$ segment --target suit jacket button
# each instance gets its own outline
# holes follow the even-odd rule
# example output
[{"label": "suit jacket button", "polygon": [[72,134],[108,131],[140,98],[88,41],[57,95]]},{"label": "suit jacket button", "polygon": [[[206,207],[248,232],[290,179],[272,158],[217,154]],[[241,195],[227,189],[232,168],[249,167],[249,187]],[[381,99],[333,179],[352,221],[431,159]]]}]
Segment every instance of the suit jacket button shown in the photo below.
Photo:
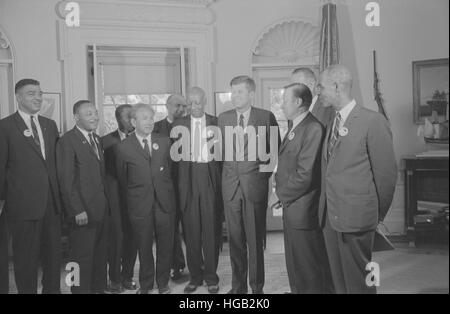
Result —
[{"label": "suit jacket button", "polygon": [[161,166],[160,171],[163,171],[164,169],[164,167],[162,167]]}]

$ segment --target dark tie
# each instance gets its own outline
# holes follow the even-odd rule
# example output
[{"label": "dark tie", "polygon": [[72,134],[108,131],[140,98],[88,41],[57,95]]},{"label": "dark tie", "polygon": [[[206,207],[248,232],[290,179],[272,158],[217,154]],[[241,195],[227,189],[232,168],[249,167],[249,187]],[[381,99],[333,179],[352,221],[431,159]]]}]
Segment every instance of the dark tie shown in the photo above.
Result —
[{"label": "dark tie", "polygon": [[148,140],[147,139],[143,139],[144,147],[144,151],[146,155],[150,160],[151,156]]},{"label": "dark tie", "polygon": [[35,121],[35,117],[34,116],[30,116],[31,118],[31,126],[33,138],[34,142],[39,149],[40,151],[41,147],[41,144],[40,140],[39,135]]},{"label": "dark tie", "polygon": [[288,120],[288,132],[286,133],[289,133],[292,128],[293,125],[293,121],[292,120]]},{"label": "dark tie", "polygon": [[243,129],[245,128],[244,121],[244,115],[242,114],[240,114],[239,121],[239,126],[243,128]]},{"label": "dark tie", "polygon": [[195,121],[194,136],[194,140],[193,153],[194,159],[193,161],[195,162],[199,160],[200,150],[200,121]]},{"label": "dark tie", "polygon": [[330,157],[336,144],[339,137],[339,131],[342,120],[341,116],[339,112],[336,112],[336,115],[334,121],[334,125],[333,130],[330,136],[330,138],[328,144],[328,158]]},{"label": "dark tie", "polygon": [[96,145],[93,137],[93,133],[89,133],[89,143],[93,151],[99,160],[99,154],[98,149]]}]

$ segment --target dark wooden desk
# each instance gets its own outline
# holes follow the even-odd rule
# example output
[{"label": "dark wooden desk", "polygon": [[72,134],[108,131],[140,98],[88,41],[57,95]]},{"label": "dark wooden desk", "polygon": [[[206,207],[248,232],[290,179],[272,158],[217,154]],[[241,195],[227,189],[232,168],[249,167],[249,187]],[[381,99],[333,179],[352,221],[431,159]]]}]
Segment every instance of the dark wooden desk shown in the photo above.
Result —
[{"label": "dark wooden desk", "polygon": [[449,157],[425,157],[407,156],[403,158],[405,178],[405,219],[407,235],[411,241],[415,241],[415,232],[414,217],[417,213],[417,201],[424,201],[449,203]]}]

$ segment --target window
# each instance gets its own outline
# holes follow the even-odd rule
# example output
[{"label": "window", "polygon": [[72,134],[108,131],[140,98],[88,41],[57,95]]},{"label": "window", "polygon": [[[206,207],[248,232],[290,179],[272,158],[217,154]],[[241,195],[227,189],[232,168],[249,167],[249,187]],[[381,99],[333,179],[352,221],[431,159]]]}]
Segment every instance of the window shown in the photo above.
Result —
[{"label": "window", "polygon": [[104,95],[103,100],[103,108],[102,106],[103,113],[104,123],[106,134],[112,132],[116,130],[118,126],[116,121],[115,114],[116,107],[120,105],[127,104],[134,105],[138,103],[143,103],[151,105],[155,112],[154,120],[157,121],[164,119],[167,115],[167,110],[165,105],[170,94],[166,93],[164,94],[152,94],[130,95],[124,95],[120,94],[114,95]]},{"label": "window", "polygon": [[274,114],[279,126],[281,139],[282,138],[283,139],[287,132],[288,128],[288,122],[285,116],[281,107],[283,100],[284,89],[282,88],[271,88],[270,91],[270,100],[271,110],[273,114]]}]

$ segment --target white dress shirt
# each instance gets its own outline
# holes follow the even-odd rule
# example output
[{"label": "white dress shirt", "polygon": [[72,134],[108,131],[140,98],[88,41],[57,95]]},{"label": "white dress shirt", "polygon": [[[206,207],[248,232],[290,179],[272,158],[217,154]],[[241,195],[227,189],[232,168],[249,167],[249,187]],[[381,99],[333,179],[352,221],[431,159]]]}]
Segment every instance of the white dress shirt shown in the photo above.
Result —
[{"label": "white dress shirt", "polygon": [[20,116],[21,116],[30,132],[33,134],[31,124],[31,117],[32,115],[35,119],[34,120],[37,130],[40,143],[40,147],[42,155],[44,159],[46,158],[45,149],[45,144],[42,130],[39,122],[38,115],[38,114],[31,115],[24,112],[19,109],[18,111]]},{"label": "white dress shirt", "polygon": [[[346,105],[340,110],[339,111],[341,118],[341,125],[339,126],[339,130],[340,129],[344,126],[347,119],[353,109],[356,105],[356,101],[354,99]],[[332,131],[333,130],[334,130],[335,125],[335,121],[334,119]]]},{"label": "white dress shirt", "polygon": [[152,153],[152,148],[151,134],[146,137],[140,136],[136,131],[136,136],[138,140],[138,141],[144,150],[145,146],[144,139],[146,139],[148,143],[149,151],[151,157]]},{"label": "white dress shirt", "polygon": [[236,111],[237,113],[237,126],[239,126],[240,116],[243,115],[244,117],[244,128],[246,128],[248,124],[249,119],[251,111],[251,106],[249,109],[242,113],[238,112],[240,111]]},{"label": "white dress shirt", "polygon": [[309,111],[312,112],[313,112],[314,107],[318,99],[318,95],[317,95],[313,97],[311,104],[309,108]]},{"label": "white dress shirt", "polygon": [[77,126],[76,126],[77,128],[83,135],[86,139],[89,145],[90,145],[90,138],[89,136],[91,133],[97,150],[96,153],[98,158],[100,159],[99,152],[99,146],[97,142],[97,140],[93,131],[89,132]]},{"label": "white dress shirt", "polygon": [[119,129],[118,130],[119,136],[121,141],[122,141],[127,138],[127,134],[126,134]]},{"label": "white dress shirt", "polygon": [[[200,118],[196,118],[191,115],[191,159],[193,162],[204,163],[208,162],[208,155],[206,139],[206,116],[205,114]],[[200,156],[195,156],[194,152],[195,134],[195,130],[198,123],[200,127],[199,138],[197,139],[200,145]]]}]

